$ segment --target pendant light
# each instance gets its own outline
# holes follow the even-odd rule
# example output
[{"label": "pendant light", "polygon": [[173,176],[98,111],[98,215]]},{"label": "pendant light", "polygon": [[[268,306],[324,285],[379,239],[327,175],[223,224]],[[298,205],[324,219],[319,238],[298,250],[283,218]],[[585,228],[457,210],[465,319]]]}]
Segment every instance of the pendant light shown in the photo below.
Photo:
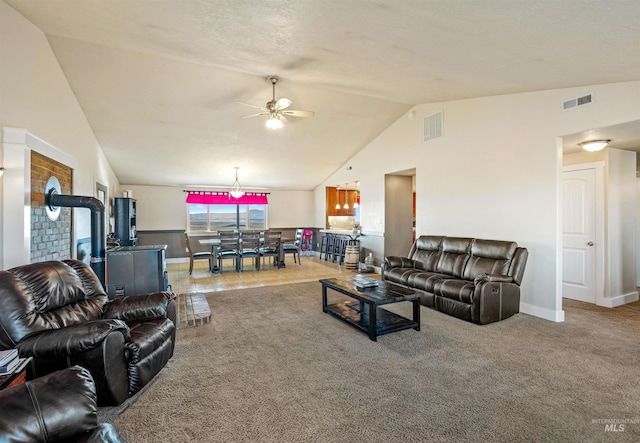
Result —
[{"label": "pendant light", "polygon": [[235,166],[235,181],[229,193],[229,196],[237,199],[243,196],[244,192],[241,188],[238,179],[238,171],[239,167]]},{"label": "pendant light", "polygon": [[348,197],[347,192],[348,183],[345,183],[345,202],[343,206],[343,209],[349,209],[348,201]]},{"label": "pendant light", "polygon": [[357,180],[356,185],[356,196],[355,200],[354,205],[353,204],[354,209],[359,207],[359,183]]},{"label": "pendant light", "polygon": [[339,185],[337,185],[336,188],[336,200],[337,202],[335,208],[337,210],[341,209],[339,193]]}]

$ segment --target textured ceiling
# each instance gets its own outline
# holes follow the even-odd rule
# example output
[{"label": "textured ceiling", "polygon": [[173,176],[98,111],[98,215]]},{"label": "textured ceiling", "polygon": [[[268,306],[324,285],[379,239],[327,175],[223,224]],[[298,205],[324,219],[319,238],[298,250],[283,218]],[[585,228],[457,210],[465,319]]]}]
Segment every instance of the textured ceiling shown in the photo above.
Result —
[{"label": "textured ceiling", "polygon": [[[278,189],[313,189],[410,108],[421,103],[640,79],[640,2],[620,0],[554,0],[532,1],[481,0],[182,0],[28,0],[4,0],[44,32],[109,161],[123,184],[228,186],[233,180],[234,166],[238,166],[242,186]],[[293,100],[292,108],[316,111],[315,118],[291,118],[281,131],[266,130],[263,117],[240,118],[256,111],[236,101],[263,106],[271,97],[271,89],[265,78],[273,74],[282,78],[275,95]]]}]

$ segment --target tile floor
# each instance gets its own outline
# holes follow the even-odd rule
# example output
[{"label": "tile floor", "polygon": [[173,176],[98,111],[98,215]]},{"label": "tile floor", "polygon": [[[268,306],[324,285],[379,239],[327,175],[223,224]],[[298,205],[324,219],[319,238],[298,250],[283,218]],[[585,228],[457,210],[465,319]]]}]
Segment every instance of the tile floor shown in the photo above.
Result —
[{"label": "tile floor", "polygon": [[302,256],[300,264],[295,263],[292,256],[286,256],[286,268],[277,269],[268,262],[258,271],[254,269],[252,259],[245,259],[243,272],[236,272],[232,261],[223,262],[223,272],[214,274],[209,271],[208,262],[204,260],[194,261],[193,274],[189,275],[189,261],[167,264],[168,279],[172,290],[177,296],[176,303],[178,328],[185,328],[198,326],[209,323],[211,316],[211,311],[204,294],[210,292],[312,281],[316,281],[320,279],[357,274],[357,270],[351,270],[330,261],[321,260],[316,256]]},{"label": "tile floor", "polygon": [[357,270],[348,270],[343,266],[320,259],[316,256],[302,256],[300,265],[294,263],[292,256],[288,255],[286,259],[286,268],[277,269],[267,262],[265,267],[258,271],[254,270],[251,259],[245,259],[244,269],[241,273],[234,270],[232,261],[223,262],[223,271],[218,274],[212,274],[208,268],[208,262],[204,260],[195,260],[193,272],[189,275],[189,261],[167,264],[168,280],[174,293],[178,294],[193,293],[203,293],[234,289],[285,284],[312,281],[327,278],[356,274]]}]

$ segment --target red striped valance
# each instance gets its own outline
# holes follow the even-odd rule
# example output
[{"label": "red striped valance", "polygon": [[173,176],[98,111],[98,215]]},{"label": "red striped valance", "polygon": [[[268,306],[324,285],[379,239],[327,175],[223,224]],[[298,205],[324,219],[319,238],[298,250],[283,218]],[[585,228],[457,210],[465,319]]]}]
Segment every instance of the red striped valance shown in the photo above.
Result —
[{"label": "red striped valance", "polygon": [[259,193],[247,192],[241,197],[236,199],[227,192],[195,191],[186,190],[187,195],[186,202],[193,204],[227,204],[263,205],[269,204],[267,198],[268,193]]}]

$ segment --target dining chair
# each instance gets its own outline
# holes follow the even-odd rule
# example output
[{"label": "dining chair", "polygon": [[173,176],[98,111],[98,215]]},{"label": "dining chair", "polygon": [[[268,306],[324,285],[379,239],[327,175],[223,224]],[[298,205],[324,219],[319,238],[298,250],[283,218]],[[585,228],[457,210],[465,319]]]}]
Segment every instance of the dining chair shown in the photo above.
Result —
[{"label": "dining chair", "polygon": [[264,268],[265,261],[266,257],[273,257],[274,261],[274,266],[280,267],[279,259],[281,243],[282,233],[281,231],[275,231],[269,230],[265,231],[263,240],[262,245],[259,250],[262,258],[262,267]]},{"label": "dining chair", "polygon": [[[283,245],[284,254],[292,254],[295,262],[301,265],[300,258],[300,250],[302,239],[304,229],[296,229],[295,239],[293,244],[288,243]],[[297,256],[297,262],[296,259],[296,254]]]},{"label": "dining chair", "polygon": [[240,238],[241,246],[239,249],[239,263],[240,270],[244,270],[244,258],[254,258],[254,266],[256,270],[260,270],[260,251],[261,243],[260,236],[261,236],[259,231],[242,231]]},{"label": "dining chair", "polygon": [[191,246],[188,233],[186,231],[184,234],[190,261],[189,270],[189,274],[191,275],[193,270],[194,260],[202,260],[207,259],[209,262],[209,269],[213,268],[212,267],[212,261],[215,257],[213,256],[212,252],[205,252],[207,251],[199,252],[194,252]]},{"label": "dining chair", "polygon": [[219,271],[223,270],[222,264],[223,260],[228,259],[234,260],[235,270],[240,271],[240,241],[239,232],[227,231],[219,231],[220,243],[217,256]]}]

